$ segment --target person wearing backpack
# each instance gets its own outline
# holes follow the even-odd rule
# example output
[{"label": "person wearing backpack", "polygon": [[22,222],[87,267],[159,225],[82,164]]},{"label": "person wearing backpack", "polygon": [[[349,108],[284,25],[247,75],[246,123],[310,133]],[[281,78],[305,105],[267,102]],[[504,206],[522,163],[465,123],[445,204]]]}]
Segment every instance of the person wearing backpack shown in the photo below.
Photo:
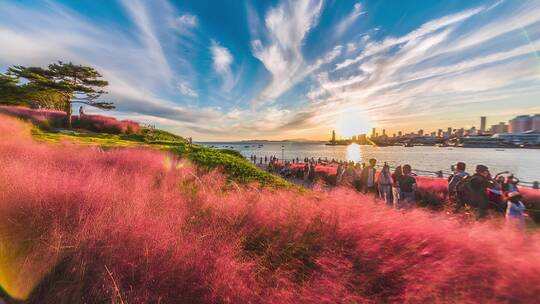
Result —
[{"label": "person wearing backpack", "polygon": [[448,179],[448,191],[451,198],[456,196],[456,187],[458,183],[469,175],[465,170],[467,165],[463,162],[458,162],[455,167],[456,169],[453,173]]},{"label": "person wearing backpack", "polygon": [[[463,186],[463,182],[469,175],[465,170],[467,165],[463,162],[458,162],[455,167],[455,171],[453,173],[448,179],[448,189],[449,197],[451,201],[455,202],[456,206],[456,211],[462,208],[465,202],[464,200],[463,193],[458,193],[458,185]],[[463,187],[460,187],[460,192],[463,192]]]},{"label": "person wearing backpack", "polygon": [[478,208],[478,218],[484,218],[487,214],[488,205],[489,205],[487,189],[492,187],[491,176],[488,167],[483,165],[478,165],[476,168],[476,173],[473,175],[468,183],[469,196],[469,200],[472,205]]}]

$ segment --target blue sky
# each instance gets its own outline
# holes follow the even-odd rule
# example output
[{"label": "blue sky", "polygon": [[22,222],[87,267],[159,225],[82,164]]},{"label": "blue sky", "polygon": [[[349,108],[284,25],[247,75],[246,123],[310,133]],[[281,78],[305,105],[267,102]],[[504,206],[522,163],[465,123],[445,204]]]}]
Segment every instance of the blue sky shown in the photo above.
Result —
[{"label": "blue sky", "polygon": [[507,120],[516,114],[540,113],[540,1],[390,1],[309,0],[241,1],[199,0],[195,1],[135,0],[105,1],[0,1],[0,70],[16,64],[41,66],[59,60],[91,65],[98,69],[110,83],[106,99],[116,102],[117,108],[110,115],[146,122],[198,140],[274,139],[299,138],[325,139],[335,127],[341,135],[365,132],[371,127],[385,128],[390,132],[478,125],[480,115],[488,115],[488,125]]}]

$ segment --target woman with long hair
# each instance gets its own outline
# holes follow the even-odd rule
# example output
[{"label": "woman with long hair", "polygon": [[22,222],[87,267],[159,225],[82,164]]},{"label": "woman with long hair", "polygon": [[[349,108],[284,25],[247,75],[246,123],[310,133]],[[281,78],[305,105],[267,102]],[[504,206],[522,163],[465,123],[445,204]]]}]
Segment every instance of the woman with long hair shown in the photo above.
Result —
[{"label": "woman with long hair", "polygon": [[398,178],[403,175],[402,172],[402,168],[401,166],[397,166],[394,171],[392,175],[393,187],[392,185],[393,204],[394,208],[398,209],[401,208],[400,195],[401,191],[399,185]]},{"label": "woman with long hair", "polygon": [[385,163],[381,172],[378,176],[377,181],[379,193],[379,195],[387,204],[392,205],[392,178],[389,165]]}]

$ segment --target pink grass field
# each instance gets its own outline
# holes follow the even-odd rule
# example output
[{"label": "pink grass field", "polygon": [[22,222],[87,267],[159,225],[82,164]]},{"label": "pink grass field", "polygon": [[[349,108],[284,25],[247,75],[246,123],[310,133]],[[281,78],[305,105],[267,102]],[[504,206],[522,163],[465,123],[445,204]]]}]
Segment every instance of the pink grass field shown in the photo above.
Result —
[{"label": "pink grass field", "polygon": [[[129,134],[138,133],[140,129],[140,125],[136,122],[125,120],[120,121],[113,117],[100,115],[85,115],[81,117],[77,116],[72,116],[72,123],[74,128],[83,129],[96,132],[102,132],[116,134]],[[64,127],[64,121],[66,114],[61,111],[42,109],[32,109],[20,106],[0,106],[0,113],[4,113],[24,119],[36,124],[45,129],[60,128]]]},{"label": "pink grass field", "polygon": [[526,233],[505,228],[502,220],[492,220],[481,223],[464,224],[424,210],[395,211],[342,187],[326,193],[266,189],[253,185],[232,185],[218,172],[204,173],[188,163],[162,152],[137,149],[121,149],[104,152],[98,148],[35,143],[30,136],[29,125],[0,114],[0,285],[8,295],[32,303],[382,303],[536,303],[540,292],[540,235],[536,232]]}]

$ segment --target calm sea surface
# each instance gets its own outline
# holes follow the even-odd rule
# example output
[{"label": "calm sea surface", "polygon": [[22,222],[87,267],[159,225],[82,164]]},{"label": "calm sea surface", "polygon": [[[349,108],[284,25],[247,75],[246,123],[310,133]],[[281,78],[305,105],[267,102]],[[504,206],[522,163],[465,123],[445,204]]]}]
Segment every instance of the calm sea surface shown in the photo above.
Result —
[{"label": "calm sea surface", "polygon": [[356,162],[366,162],[371,158],[377,159],[380,165],[386,161],[392,166],[408,163],[416,169],[428,171],[435,171],[442,170],[446,173],[450,173],[450,166],[459,161],[464,161],[468,166],[468,172],[474,171],[475,164],[483,164],[488,166],[493,174],[503,171],[510,171],[524,181],[531,181],[540,180],[540,149],[504,149],[435,147],[427,146],[417,146],[409,148],[397,146],[385,147],[363,146],[354,144],[347,146],[328,146],[323,143],[277,142],[263,143],[261,147],[259,143],[213,143],[199,143],[205,145],[220,148],[230,147],[241,152],[244,156],[257,155],[257,157],[272,156],[282,159],[282,151],[285,159],[310,157],[343,160],[352,160]]}]

